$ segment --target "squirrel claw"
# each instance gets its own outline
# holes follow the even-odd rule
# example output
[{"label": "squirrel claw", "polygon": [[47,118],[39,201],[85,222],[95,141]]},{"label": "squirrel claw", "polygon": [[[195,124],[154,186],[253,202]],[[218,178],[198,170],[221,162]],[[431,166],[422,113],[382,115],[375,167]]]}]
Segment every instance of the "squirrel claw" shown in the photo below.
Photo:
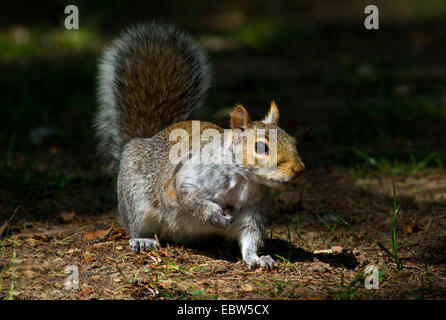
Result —
[{"label": "squirrel claw", "polygon": [[250,261],[247,261],[248,267],[250,270],[257,266],[270,270],[277,266],[277,263],[268,255],[263,255],[265,256],[257,257],[257,258]]},{"label": "squirrel claw", "polygon": [[215,214],[211,216],[209,220],[211,223],[217,227],[225,229],[230,227],[233,223],[234,222],[234,218],[231,216],[229,215]]},{"label": "squirrel claw", "polygon": [[208,205],[207,209],[206,220],[210,223],[219,228],[226,229],[230,227],[233,224],[234,220],[233,216],[231,215],[232,211],[230,209],[226,208],[226,210],[222,209],[218,204],[212,203]]},{"label": "squirrel claw", "polygon": [[131,251],[135,252],[144,251],[148,251],[153,248],[157,248],[159,246],[158,245],[155,239],[147,238],[133,238],[129,240],[129,246],[131,250]]}]

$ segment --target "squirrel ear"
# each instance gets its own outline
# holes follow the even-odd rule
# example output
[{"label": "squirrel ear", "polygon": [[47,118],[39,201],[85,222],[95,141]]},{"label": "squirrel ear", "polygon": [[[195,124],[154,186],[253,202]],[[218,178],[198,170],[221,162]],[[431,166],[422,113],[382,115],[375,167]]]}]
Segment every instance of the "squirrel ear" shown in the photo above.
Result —
[{"label": "squirrel ear", "polygon": [[251,120],[247,111],[242,105],[237,105],[234,109],[231,114],[231,129],[233,130],[237,129],[241,129],[242,131],[251,126]]},{"label": "squirrel ear", "polygon": [[272,124],[277,125],[279,118],[279,111],[277,106],[275,102],[273,101],[272,100],[268,114],[263,120],[264,123],[268,123]]}]

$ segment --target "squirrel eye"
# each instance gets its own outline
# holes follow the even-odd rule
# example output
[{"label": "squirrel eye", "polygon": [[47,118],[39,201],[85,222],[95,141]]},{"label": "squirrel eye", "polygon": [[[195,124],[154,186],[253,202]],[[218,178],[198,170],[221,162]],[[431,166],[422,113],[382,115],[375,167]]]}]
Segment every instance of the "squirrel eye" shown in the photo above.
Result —
[{"label": "squirrel eye", "polygon": [[262,141],[260,141],[255,143],[255,152],[260,155],[262,155],[269,154],[269,150],[267,145]]}]

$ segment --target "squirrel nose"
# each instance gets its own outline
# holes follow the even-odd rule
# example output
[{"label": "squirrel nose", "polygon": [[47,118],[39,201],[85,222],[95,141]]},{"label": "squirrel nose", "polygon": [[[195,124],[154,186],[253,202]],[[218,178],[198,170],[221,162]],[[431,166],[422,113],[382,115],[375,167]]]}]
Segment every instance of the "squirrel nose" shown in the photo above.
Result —
[{"label": "squirrel nose", "polygon": [[292,166],[292,170],[296,179],[298,177],[305,171],[305,165],[301,162],[299,163],[297,163]]}]

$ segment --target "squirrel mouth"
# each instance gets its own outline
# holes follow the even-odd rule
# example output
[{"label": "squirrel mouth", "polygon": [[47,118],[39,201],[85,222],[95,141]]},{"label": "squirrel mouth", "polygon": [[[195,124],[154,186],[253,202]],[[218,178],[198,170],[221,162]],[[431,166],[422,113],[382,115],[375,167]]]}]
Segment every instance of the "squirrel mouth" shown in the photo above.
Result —
[{"label": "squirrel mouth", "polygon": [[269,181],[268,179],[268,184],[272,186],[283,186],[288,184],[291,180],[280,180],[270,179]]},{"label": "squirrel mouth", "polygon": [[293,176],[286,178],[282,180],[270,179],[271,182],[277,185],[282,185],[280,186],[286,185],[292,182],[293,181],[298,179],[301,175],[301,173],[297,173],[299,174],[294,174]]}]

